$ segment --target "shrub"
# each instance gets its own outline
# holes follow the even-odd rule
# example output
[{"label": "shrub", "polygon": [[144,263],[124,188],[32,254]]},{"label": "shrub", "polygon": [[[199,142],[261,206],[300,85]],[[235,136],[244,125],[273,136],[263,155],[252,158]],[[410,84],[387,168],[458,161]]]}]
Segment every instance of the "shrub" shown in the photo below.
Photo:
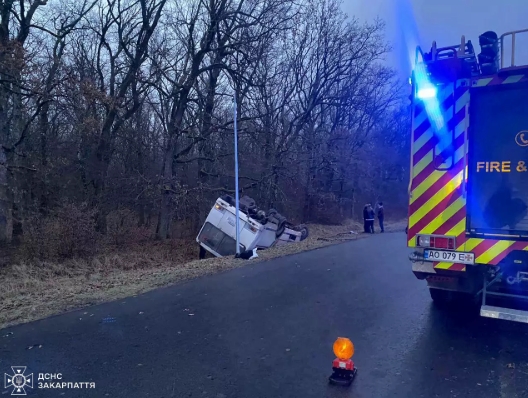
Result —
[{"label": "shrub", "polygon": [[121,209],[109,213],[106,220],[107,222],[107,237],[112,245],[120,246],[126,244],[136,244],[145,242],[153,238],[153,233],[148,227],[138,227],[138,221],[136,213],[127,209]]},{"label": "shrub", "polygon": [[64,204],[55,212],[46,217],[38,216],[25,220],[22,252],[25,258],[52,259],[70,258],[95,255],[97,250],[98,236],[96,231],[95,210],[90,208],[85,204],[80,205]]}]

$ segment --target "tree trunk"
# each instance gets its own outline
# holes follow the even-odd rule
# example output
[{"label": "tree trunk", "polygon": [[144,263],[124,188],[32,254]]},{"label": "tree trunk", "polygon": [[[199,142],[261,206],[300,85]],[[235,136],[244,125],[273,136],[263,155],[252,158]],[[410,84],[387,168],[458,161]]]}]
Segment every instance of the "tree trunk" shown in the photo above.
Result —
[{"label": "tree trunk", "polygon": [[59,69],[60,63],[65,47],[65,42],[60,40],[55,43],[53,58],[53,62],[46,78],[45,90],[43,94],[42,102],[42,106],[38,121],[38,129],[40,136],[40,151],[41,169],[40,171],[41,179],[39,183],[40,187],[39,207],[40,212],[45,215],[47,213],[48,203],[49,202],[47,193],[48,189],[47,185],[48,149],[49,121],[49,114],[52,98],[53,82],[54,82]]},{"label": "tree trunk", "polygon": [[312,203],[314,198],[315,190],[314,182],[316,177],[315,172],[316,169],[315,164],[315,136],[314,123],[310,120],[307,130],[307,138],[306,142],[307,152],[309,157],[308,162],[308,168],[306,176],[306,187],[303,210],[303,216],[305,221],[310,221],[312,216],[311,216],[313,209]]},{"label": "tree trunk", "polygon": [[0,144],[0,245],[9,243],[12,238],[12,197],[9,182],[9,174],[7,169],[8,161],[8,155]]},{"label": "tree trunk", "polygon": [[172,218],[171,205],[171,201],[174,190],[174,168],[177,142],[181,129],[183,121],[183,117],[187,107],[188,98],[191,87],[189,86],[181,90],[178,98],[172,107],[170,124],[169,129],[169,137],[165,151],[162,173],[161,201],[156,234],[158,239],[166,239],[169,237]]},{"label": "tree trunk", "polygon": [[172,194],[173,164],[174,152],[175,146],[174,141],[176,137],[173,135],[169,140],[165,153],[163,171],[163,177],[160,208],[156,233],[158,239],[166,239],[170,237],[171,215],[170,207]]},{"label": "tree trunk", "polygon": [[93,181],[94,193],[92,200],[92,206],[97,209],[96,220],[96,228],[98,232],[106,233],[106,216],[109,210],[104,202],[104,197],[106,186],[106,180],[112,156],[116,126],[113,126],[117,116],[117,110],[114,106],[107,114],[102,127],[101,132],[95,152],[93,165],[94,169]]},{"label": "tree trunk", "polygon": [[[3,83],[0,87],[0,245],[10,243],[12,238],[12,207],[13,203],[12,192],[12,179],[8,170],[11,163],[10,161],[12,157],[8,150],[11,138],[11,131],[9,112],[9,83]],[[4,65],[7,57],[5,49],[7,45],[3,39],[0,50],[0,64]],[[0,78],[8,80],[10,77],[0,71]]]}]

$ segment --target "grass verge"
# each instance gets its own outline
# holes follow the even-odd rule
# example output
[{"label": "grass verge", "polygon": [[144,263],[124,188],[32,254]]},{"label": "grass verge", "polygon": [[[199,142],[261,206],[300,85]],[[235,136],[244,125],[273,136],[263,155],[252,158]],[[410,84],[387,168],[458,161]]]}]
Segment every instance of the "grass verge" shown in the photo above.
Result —
[{"label": "grass verge", "polygon": [[[362,225],[354,222],[348,222],[343,225],[337,226],[309,225],[310,236],[302,242],[277,247],[259,252],[259,258],[248,261],[229,257],[196,260],[198,249],[196,242],[182,241],[174,241],[166,244],[154,243],[128,251],[110,252],[91,259],[79,259],[66,261],[61,263],[39,262],[9,264],[0,269],[0,279],[2,283],[0,294],[0,329],[14,325],[40,319],[67,311],[135,295],[178,282],[243,266],[249,264],[368,236],[361,233]],[[407,222],[387,223],[386,231],[403,231]]]}]

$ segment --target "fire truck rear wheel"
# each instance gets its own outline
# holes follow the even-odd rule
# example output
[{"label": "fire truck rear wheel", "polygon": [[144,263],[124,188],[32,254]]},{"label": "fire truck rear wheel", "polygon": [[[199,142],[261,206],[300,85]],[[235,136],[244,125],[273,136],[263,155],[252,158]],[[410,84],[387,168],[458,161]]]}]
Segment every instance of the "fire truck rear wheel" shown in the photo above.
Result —
[{"label": "fire truck rear wheel", "polygon": [[430,295],[434,303],[439,307],[443,308],[449,306],[455,306],[459,309],[465,309],[470,310],[474,308],[478,303],[478,298],[473,295],[473,294],[455,291],[443,290],[444,289],[429,288]]},{"label": "fire truck rear wheel", "polygon": [[453,292],[446,290],[439,289],[433,288],[429,288],[429,290],[431,298],[435,304],[438,304],[443,305],[448,303],[452,300]]}]

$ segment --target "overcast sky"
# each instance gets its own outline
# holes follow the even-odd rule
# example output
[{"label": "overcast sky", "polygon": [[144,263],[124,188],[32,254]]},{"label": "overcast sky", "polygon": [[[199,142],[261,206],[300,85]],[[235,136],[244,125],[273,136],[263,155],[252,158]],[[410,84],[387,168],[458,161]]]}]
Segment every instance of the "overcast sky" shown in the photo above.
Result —
[{"label": "overcast sky", "polygon": [[[420,44],[425,51],[429,51],[432,41],[436,40],[439,47],[443,47],[460,43],[461,35],[466,35],[466,40],[471,39],[476,49],[479,53],[478,36],[488,30],[493,30],[499,35],[514,30],[528,29],[528,0],[344,0],[343,7],[348,15],[357,17],[362,20],[371,20],[378,16],[387,22],[387,36],[394,48],[394,53],[391,57],[391,64],[407,75],[410,73],[409,54],[414,53],[416,44]],[[528,32],[517,37],[517,49],[522,45],[526,50],[523,57],[518,57],[522,64],[528,64]],[[509,47],[505,45],[506,53],[509,53]]]}]

